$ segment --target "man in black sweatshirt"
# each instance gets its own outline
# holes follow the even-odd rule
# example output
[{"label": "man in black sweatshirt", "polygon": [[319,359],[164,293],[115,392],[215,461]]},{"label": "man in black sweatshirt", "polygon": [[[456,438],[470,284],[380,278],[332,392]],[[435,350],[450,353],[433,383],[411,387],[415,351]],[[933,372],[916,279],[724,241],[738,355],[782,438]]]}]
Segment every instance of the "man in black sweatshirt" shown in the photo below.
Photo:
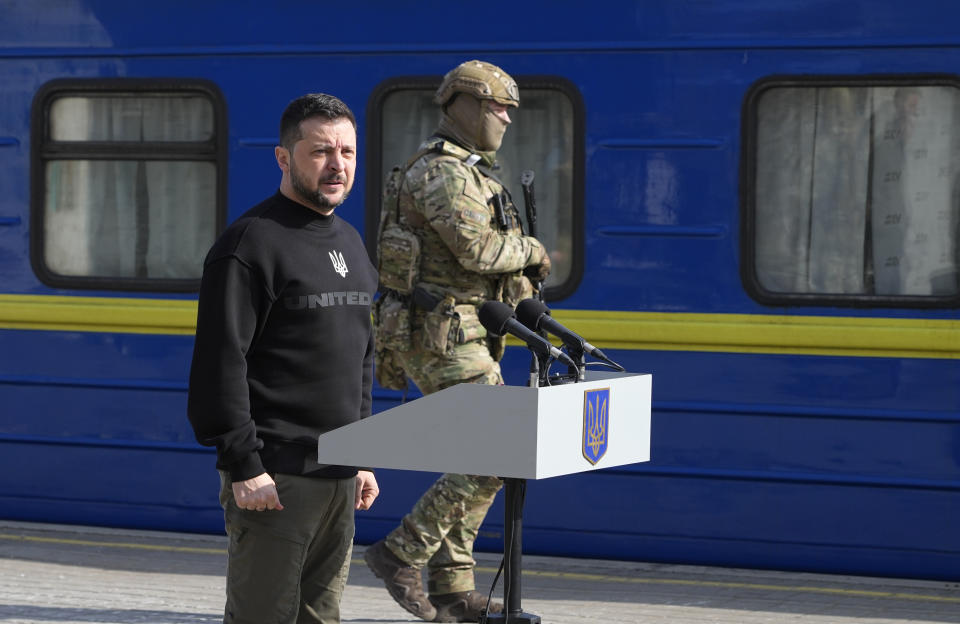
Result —
[{"label": "man in black sweatshirt", "polygon": [[342,101],[326,94],[309,94],[290,102],[282,117],[276,156],[282,175],[279,191],[235,220],[215,242],[205,261],[199,297],[196,338],[189,386],[188,415],[199,443],[216,447],[226,528],[229,538],[225,624],[340,623],[339,603],[347,578],[354,531],[353,510],[369,508],[379,491],[371,471],[317,462],[317,436],[371,414],[373,339],[369,308],[379,280],[357,231],[333,212],[346,199],[354,181],[357,142],[355,116]]}]

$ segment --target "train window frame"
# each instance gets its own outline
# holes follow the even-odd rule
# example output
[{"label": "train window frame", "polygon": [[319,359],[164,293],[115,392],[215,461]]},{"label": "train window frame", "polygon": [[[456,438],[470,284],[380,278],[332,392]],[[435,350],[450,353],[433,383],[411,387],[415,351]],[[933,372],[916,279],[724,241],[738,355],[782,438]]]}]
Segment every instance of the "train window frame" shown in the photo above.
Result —
[{"label": "train window frame", "polygon": [[[570,239],[571,251],[570,272],[564,282],[545,288],[543,294],[546,301],[557,301],[572,295],[582,280],[584,269],[585,144],[585,105],[579,89],[568,79],[557,76],[529,75],[514,75],[519,88],[522,108],[524,91],[532,89],[556,91],[569,101],[573,115],[572,163],[570,196],[571,208],[571,226]],[[384,176],[379,175],[384,166],[382,145],[385,137],[383,119],[384,105],[389,96],[399,91],[411,90],[432,93],[440,86],[443,75],[430,76],[407,76],[390,78],[377,85],[368,100],[366,111],[367,134],[366,139],[365,219],[366,245],[371,259],[376,263],[376,238],[379,224]],[[526,220],[522,197],[514,197],[515,202]],[[533,186],[536,192],[536,176]]]},{"label": "train window frame", "polygon": [[[757,176],[760,119],[759,104],[761,97],[772,89],[787,88],[817,88],[821,87],[884,88],[943,86],[960,89],[960,76],[952,74],[912,74],[908,75],[856,75],[804,76],[780,75],[767,77],[753,83],[745,95],[742,105],[740,196],[740,222],[741,280],[747,293],[761,304],[772,306],[825,306],[871,308],[947,308],[960,307],[960,288],[956,294],[942,295],[898,295],[859,293],[778,292],[769,290],[761,284],[758,272],[757,229]],[[956,243],[960,255],[960,239]],[[865,235],[865,239],[872,239],[871,235]]]},{"label": "train window frame", "polygon": [[[103,276],[97,275],[66,275],[57,272],[47,265],[45,228],[47,207],[47,163],[56,160],[127,162],[209,162],[214,166],[213,183],[214,206],[212,243],[225,226],[227,207],[228,146],[226,102],[220,89],[212,81],[196,78],[133,78],[79,79],[67,78],[47,82],[38,89],[31,106],[31,201],[30,257],[33,270],[42,283],[51,287],[68,289],[186,293],[198,292],[200,284],[200,266],[196,278]],[[195,96],[203,97],[212,107],[211,135],[201,140],[179,141],[85,140],[54,140],[51,131],[51,108],[56,101],[66,98],[148,97],[153,94]]]}]

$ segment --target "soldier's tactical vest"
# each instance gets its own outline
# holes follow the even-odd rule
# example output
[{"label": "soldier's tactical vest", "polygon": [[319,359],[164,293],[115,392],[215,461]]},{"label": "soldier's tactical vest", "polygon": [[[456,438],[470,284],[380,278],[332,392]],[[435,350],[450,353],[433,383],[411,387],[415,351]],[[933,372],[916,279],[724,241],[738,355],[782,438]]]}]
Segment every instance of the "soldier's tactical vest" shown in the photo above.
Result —
[{"label": "soldier's tactical vest", "polygon": [[378,267],[381,292],[389,291],[404,296],[411,295],[416,285],[419,270],[420,254],[420,245],[419,238],[401,218],[399,196],[406,172],[417,160],[426,154],[436,150],[435,144],[429,144],[414,155],[403,167],[397,166],[393,167],[385,183],[382,200],[382,209],[378,231]]},{"label": "soldier's tactical vest", "polygon": [[[421,275],[424,230],[427,226],[422,215],[401,206],[401,189],[408,170],[426,154],[435,153],[454,157],[481,174],[486,180],[495,182],[504,191],[491,199],[498,227],[502,233],[523,235],[519,214],[504,186],[488,168],[481,165],[479,156],[448,141],[437,138],[427,141],[415,155],[402,167],[394,167],[387,179],[384,189],[381,217],[378,233],[378,266],[382,291],[390,291],[401,296],[412,296],[419,282],[435,296],[454,295],[458,303],[477,303],[487,299],[502,299],[502,283],[482,294],[475,291],[466,296],[452,286],[455,282],[445,281],[456,276],[465,279],[455,271],[451,273],[441,269]],[[470,282],[489,279],[495,281],[501,278],[478,277],[474,274],[465,274]]]},{"label": "soldier's tactical vest", "polygon": [[[440,352],[448,351],[454,344],[486,338],[492,356],[498,360],[503,355],[504,339],[488,335],[476,316],[477,299],[458,300],[454,293],[440,284],[421,281],[422,244],[421,235],[426,224],[422,215],[401,207],[401,190],[408,170],[422,157],[431,153],[453,156],[503,186],[487,168],[478,166],[480,157],[448,141],[437,138],[428,141],[404,165],[393,168],[385,183],[378,235],[378,262],[381,296],[374,310],[377,327],[377,351],[378,381],[382,386],[400,389],[407,384],[401,375],[392,375],[387,365],[388,351],[407,351],[412,348]],[[519,214],[507,195],[494,201],[499,229],[503,232],[522,232]],[[503,299],[504,279],[476,276],[475,280],[495,280],[496,284],[487,294],[488,298]],[[417,340],[412,341],[413,325],[417,325]]]}]

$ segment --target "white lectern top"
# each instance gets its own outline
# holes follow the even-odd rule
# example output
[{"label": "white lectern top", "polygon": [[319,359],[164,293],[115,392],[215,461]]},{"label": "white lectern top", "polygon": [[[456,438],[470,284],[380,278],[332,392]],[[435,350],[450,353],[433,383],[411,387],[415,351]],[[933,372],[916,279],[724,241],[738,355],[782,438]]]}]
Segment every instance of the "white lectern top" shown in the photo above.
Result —
[{"label": "white lectern top", "polygon": [[588,381],[541,388],[461,384],[374,415],[318,437],[318,461],[323,464],[334,464],[531,479],[538,479],[649,461],[650,431],[651,375],[643,374],[588,372]]}]

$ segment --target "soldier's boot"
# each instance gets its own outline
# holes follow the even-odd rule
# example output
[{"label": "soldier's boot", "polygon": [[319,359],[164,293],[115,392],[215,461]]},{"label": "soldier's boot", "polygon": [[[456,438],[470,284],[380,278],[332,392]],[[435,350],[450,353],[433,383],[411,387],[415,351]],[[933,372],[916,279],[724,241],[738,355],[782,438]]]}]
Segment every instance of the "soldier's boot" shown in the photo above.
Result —
[{"label": "soldier's boot", "polygon": [[412,614],[426,621],[432,621],[437,615],[436,608],[431,604],[423,590],[421,570],[409,565],[400,559],[387,548],[384,541],[380,540],[367,548],[364,554],[364,559],[370,569],[378,578],[382,579],[390,595],[399,605]]},{"label": "soldier's boot", "polygon": [[[430,595],[429,600],[436,609],[437,613],[434,622],[479,622],[481,616],[487,609],[487,598],[478,592],[473,591],[436,595]],[[489,614],[500,614],[503,610],[503,604],[490,600]]]}]

